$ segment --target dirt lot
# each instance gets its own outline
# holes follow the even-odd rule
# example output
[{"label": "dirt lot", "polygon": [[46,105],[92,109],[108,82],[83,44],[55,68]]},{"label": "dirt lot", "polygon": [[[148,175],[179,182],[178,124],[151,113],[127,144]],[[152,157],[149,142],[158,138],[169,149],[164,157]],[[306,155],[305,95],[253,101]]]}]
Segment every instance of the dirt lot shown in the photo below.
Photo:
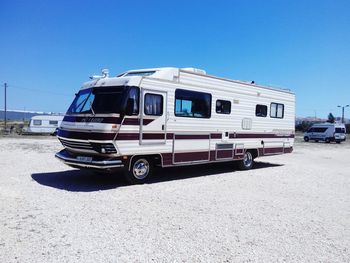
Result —
[{"label": "dirt lot", "polygon": [[153,182],[145,185],[128,186],[117,176],[90,174],[69,168],[54,158],[54,153],[62,148],[55,138],[38,138],[0,138],[0,262],[169,262],[240,262],[244,261],[265,262],[350,262],[350,143],[334,144],[297,142],[294,153],[282,156],[265,157],[258,160],[256,169],[242,172],[227,164],[160,170]]}]

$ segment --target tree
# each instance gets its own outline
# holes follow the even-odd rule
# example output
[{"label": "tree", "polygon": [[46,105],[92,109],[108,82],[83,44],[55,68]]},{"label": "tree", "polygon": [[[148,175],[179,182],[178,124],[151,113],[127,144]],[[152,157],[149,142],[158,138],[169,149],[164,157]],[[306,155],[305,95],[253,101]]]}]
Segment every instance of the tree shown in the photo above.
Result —
[{"label": "tree", "polygon": [[328,118],[327,122],[332,123],[336,122],[335,121],[335,118],[333,114],[331,113],[328,114]]}]

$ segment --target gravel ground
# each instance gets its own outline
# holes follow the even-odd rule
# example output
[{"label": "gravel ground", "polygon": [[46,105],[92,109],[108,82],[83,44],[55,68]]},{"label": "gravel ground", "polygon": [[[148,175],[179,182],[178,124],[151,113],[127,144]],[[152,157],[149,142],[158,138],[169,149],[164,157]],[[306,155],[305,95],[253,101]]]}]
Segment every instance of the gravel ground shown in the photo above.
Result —
[{"label": "gravel ground", "polygon": [[265,157],[257,160],[257,168],[249,171],[237,171],[233,165],[225,164],[160,170],[151,184],[127,186],[119,175],[96,175],[69,168],[54,158],[54,153],[62,148],[55,138],[39,138],[0,138],[0,262],[196,262],[350,262],[350,143],[334,144],[297,142],[293,154]]}]

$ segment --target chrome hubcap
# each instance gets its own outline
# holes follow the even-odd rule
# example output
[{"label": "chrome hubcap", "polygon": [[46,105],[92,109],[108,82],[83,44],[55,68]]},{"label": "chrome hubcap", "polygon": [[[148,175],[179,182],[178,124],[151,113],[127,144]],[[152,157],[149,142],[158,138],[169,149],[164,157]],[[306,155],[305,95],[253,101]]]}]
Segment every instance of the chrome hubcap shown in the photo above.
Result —
[{"label": "chrome hubcap", "polygon": [[146,178],[149,172],[149,168],[150,168],[148,161],[145,159],[140,159],[136,161],[133,166],[133,173],[134,177],[140,180]]},{"label": "chrome hubcap", "polygon": [[246,167],[252,166],[251,165],[253,161],[252,154],[250,152],[246,152],[244,156],[243,162]]}]

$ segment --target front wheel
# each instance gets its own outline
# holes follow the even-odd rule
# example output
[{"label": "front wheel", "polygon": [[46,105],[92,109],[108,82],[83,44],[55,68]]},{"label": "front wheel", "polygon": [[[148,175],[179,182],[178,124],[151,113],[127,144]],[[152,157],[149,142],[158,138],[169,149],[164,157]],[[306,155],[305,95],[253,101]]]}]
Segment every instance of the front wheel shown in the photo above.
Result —
[{"label": "front wheel", "polygon": [[305,142],[309,142],[309,137],[305,136],[304,139]]},{"label": "front wheel", "polygon": [[129,171],[126,172],[125,176],[127,181],[132,184],[142,184],[148,181],[150,178],[153,172],[153,165],[151,161],[147,158],[143,157],[135,157],[132,161],[132,163]]},{"label": "front wheel", "polygon": [[246,151],[242,160],[241,160],[239,164],[239,168],[242,170],[248,170],[252,168],[254,163],[254,159],[252,153],[248,151]]}]

